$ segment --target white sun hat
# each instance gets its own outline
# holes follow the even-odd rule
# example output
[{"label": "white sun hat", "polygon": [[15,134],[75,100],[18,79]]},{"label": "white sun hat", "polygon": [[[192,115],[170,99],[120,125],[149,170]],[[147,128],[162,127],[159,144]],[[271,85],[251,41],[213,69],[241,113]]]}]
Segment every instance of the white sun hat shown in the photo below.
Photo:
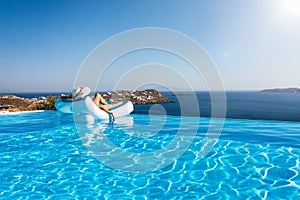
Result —
[{"label": "white sun hat", "polygon": [[74,99],[80,99],[85,97],[90,94],[91,91],[90,88],[86,87],[80,88],[82,87],[76,87],[78,88],[74,88],[72,91],[73,100]]}]

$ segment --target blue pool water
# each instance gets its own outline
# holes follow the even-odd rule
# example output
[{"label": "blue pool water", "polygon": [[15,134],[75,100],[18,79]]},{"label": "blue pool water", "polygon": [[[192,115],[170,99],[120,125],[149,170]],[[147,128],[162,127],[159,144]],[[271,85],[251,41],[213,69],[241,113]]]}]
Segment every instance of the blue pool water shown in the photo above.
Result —
[{"label": "blue pool water", "polygon": [[[207,140],[206,133],[211,119],[203,118],[171,116],[152,116],[140,114],[134,114],[113,124],[97,121],[93,123],[89,120],[78,120],[75,127],[73,116],[64,116],[52,111],[6,115],[0,115],[0,199],[300,199],[300,139],[299,134],[300,122],[290,122],[259,120],[226,119],[223,131],[215,145],[205,157],[201,156],[203,145],[213,141]],[[108,151],[104,148],[92,148],[107,145],[109,141],[117,148],[132,152],[134,156],[130,159],[146,168],[153,163],[141,159],[140,155],[157,151],[177,139],[178,130],[182,130],[178,145],[193,137],[190,145],[178,159],[174,159],[171,163],[154,171],[136,173],[123,170],[133,165],[126,158],[115,155],[115,151]],[[160,156],[162,164],[167,161],[166,157]],[[103,156],[99,161],[95,155],[99,153]],[[112,167],[107,166],[106,163],[117,164]]]}]

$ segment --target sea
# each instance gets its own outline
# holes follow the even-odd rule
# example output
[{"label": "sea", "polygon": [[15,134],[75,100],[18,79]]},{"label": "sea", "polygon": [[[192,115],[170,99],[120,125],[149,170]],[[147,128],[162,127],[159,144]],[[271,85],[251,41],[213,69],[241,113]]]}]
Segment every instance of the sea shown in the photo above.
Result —
[{"label": "sea", "polygon": [[[257,91],[226,91],[226,100],[225,104],[226,108],[226,118],[241,119],[254,119],[288,121],[300,121],[300,93],[263,92]],[[183,115],[195,117],[211,117],[211,98],[212,93],[205,91],[199,91],[193,92],[187,91],[169,92],[162,92],[162,94],[173,101],[170,103],[164,103],[160,104],[164,109],[153,109],[153,104],[135,105],[133,114],[149,114],[149,110],[152,110],[151,114],[164,115],[179,116]],[[71,93],[67,92],[45,92],[33,93],[28,92],[24,93],[6,93],[25,98],[34,98],[52,96],[64,94],[67,95]],[[199,111],[194,108],[199,108]]]}]

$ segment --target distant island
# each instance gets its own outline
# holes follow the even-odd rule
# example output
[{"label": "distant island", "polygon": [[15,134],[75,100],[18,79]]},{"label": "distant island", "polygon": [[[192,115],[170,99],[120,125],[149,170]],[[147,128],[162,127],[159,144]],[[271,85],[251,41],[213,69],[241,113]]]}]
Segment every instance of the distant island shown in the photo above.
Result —
[{"label": "distant island", "polygon": [[289,93],[300,93],[300,88],[276,88],[272,89],[265,89],[260,92],[274,92]]},{"label": "distant island", "polygon": [[[45,110],[56,110],[54,105],[57,98],[59,98],[66,95],[54,96],[43,97],[35,98],[22,98],[14,95],[0,94],[0,112],[13,112],[22,111]],[[165,97],[158,91],[154,89],[149,89],[147,90],[139,91],[133,90],[115,91],[103,93],[102,94],[105,99],[111,102],[127,101],[131,100],[133,104],[149,104],[164,103],[173,102]]]}]

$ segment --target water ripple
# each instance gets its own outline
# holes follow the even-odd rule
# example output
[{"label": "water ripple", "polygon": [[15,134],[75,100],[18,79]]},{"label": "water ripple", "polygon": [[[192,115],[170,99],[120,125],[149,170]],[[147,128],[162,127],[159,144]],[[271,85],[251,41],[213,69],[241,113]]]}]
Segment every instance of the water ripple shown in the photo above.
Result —
[{"label": "water ripple", "polygon": [[[224,133],[209,154],[203,158],[198,154],[204,142],[203,130],[207,128],[209,119],[201,119],[203,123],[190,147],[181,157],[162,169],[149,173],[129,173],[109,168],[95,158],[83,145],[71,120],[51,112],[45,113],[26,114],[20,117],[23,128],[14,130],[11,120],[18,121],[14,118],[1,118],[0,121],[4,128],[0,128],[0,177],[0,199],[7,199],[112,199],[235,199],[300,199],[300,150],[297,144],[289,144],[287,138],[291,139],[297,135],[295,131],[299,130],[299,123],[240,120],[229,120],[225,126]],[[97,145],[101,137],[107,137],[120,147],[135,152],[152,152],[169,143],[175,136],[174,130],[179,120],[175,117],[166,117],[167,125],[160,134],[154,134],[147,130],[147,137],[131,137],[118,126],[113,129],[107,129],[104,135],[98,134],[100,130],[95,131],[96,136],[90,137],[90,145]],[[26,127],[26,122],[31,121],[30,126],[40,122],[41,117],[57,121],[54,123],[46,120],[45,124],[34,127]],[[133,115],[135,123],[146,123],[147,118],[142,115]],[[195,124],[197,119],[190,118],[188,126]],[[134,128],[127,127],[126,131],[134,135]],[[141,157],[136,157],[134,162],[142,162]],[[162,161],[167,154],[158,154]],[[139,128],[137,134],[143,134],[142,129]],[[188,127],[184,128],[188,138]],[[300,141],[298,136],[294,143]],[[183,137],[179,142],[185,142]],[[280,141],[282,135],[284,141]]]}]

